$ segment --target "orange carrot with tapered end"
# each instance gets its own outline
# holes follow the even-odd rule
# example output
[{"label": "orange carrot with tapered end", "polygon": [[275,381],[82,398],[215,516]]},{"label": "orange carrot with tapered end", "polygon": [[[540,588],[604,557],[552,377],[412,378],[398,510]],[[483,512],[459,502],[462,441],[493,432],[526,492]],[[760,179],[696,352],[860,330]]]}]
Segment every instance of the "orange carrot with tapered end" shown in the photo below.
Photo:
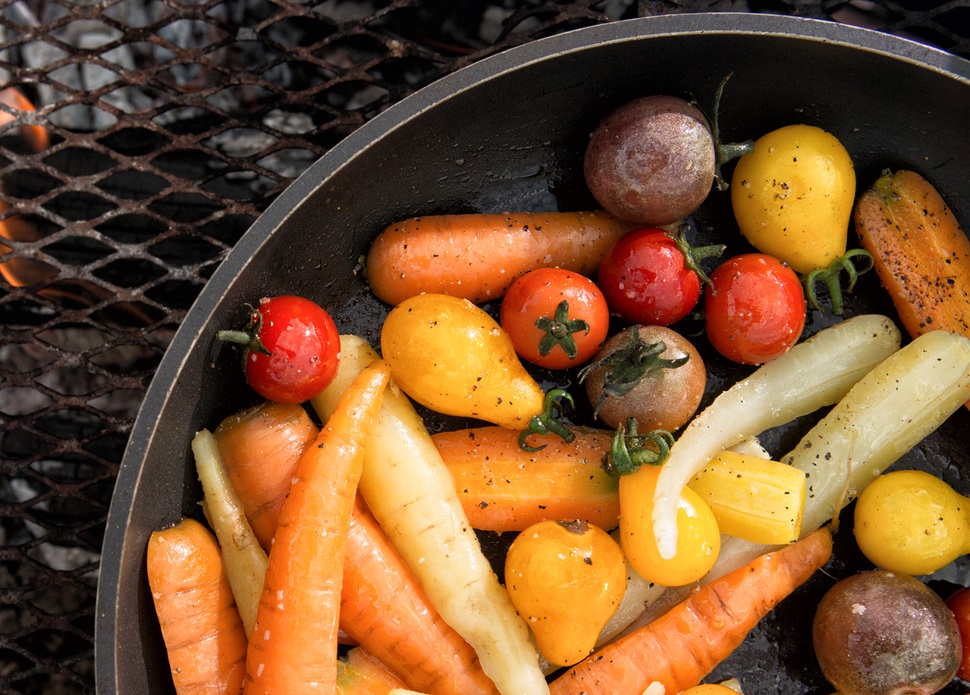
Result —
[{"label": "orange carrot with tapered end", "polygon": [[336,695],[386,695],[393,690],[407,687],[403,680],[389,670],[386,665],[360,647],[356,647],[349,650],[338,662],[336,689]]},{"label": "orange carrot with tapered end", "polygon": [[938,328],[970,337],[970,242],[950,209],[930,182],[911,170],[884,173],[861,197],[855,208],[855,226],[862,246],[872,254],[876,273],[893,300],[903,325],[912,338]]},{"label": "orange carrot with tapered end", "polygon": [[863,248],[872,254],[874,268],[883,287],[888,291],[905,329],[913,338],[938,328],[970,338],[970,240],[934,185],[914,171],[903,170],[895,172],[885,172],[857,202],[854,214],[855,227]]},{"label": "orange carrot with tapered end", "polygon": [[318,429],[301,405],[265,402],[225,418],[214,431],[220,454],[233,488],[243,505],[243,510],[257,538],[264,549],[268,551],[278,517],[302,452],[318,436]]},{"label": "orange carrot with tapered end", "polygon": [[[340,627],[347,636],[375,656],[402,678],[402,685],[440,695],[491,693],[494,687],[484,674],[473,649],[445,623],[431,606],[415,578],[362,503],[354,503],[347,540],[341,595]],[[317,430],[300,406],[265,404],[225,419],[217,430],[222,436],[221,449],[227,456],[223,463],[236,474],[233,487],[245,508],[256,514],[263,524],[274,523],[267,529],[271,539],[278,513],[272,498],[285,498],[294,473],[288,462],[291,457],[297,460],[305,447],[311,443]]]},{"label": "orange carrot with tapered end", "polygon": [[400,676],[409,689],[434,695],[490,695],[498,692],[482,670],[475,652],[461,636],[446,624],[431,605],[404,561],[387,539],[377,522],[359,499],[352,514],[346,554],[341,607],[341,626],[348,636]]},{"label": "orange carrot with tapered end", "polygon": [[347,535],[367,439],[379,410],[390,373],[387,363],[379,360],[359,374],[312,445],[302,454],[290,491],[282,507],[270,552],[263,590],[247,654],[246,695],[285,695],[335,691],[339,609]]},{"label": "orange carrot with tapered end", "polygon": [[440,215],[411,218],[388,226],[373,242],[364,264],[369,286],[378,298],[393,305],[421,293],[444,293],[479,303],[502,297],[515,279],[530,270],[542,267],[559,267],[585,274],[594,274],[607,249],[634,226],[616,219],[603,211]]},{"label": "orange carrot with tapered end", "polygon": [[653,681],[661,683],[668,693],[678,693],[697,684],[740,645],[750,630],[782,600],[811,577],[832,555],[832,538],[828,527],[823,527],[795,543],[764,555],[729,574],[702,587],[661,617],[598,651],[554,681],[550,689],[551,695],[641,695]]},{"label": "orange carrot with tapered end", "polygon": [[247,639],[225,572],[221,552],[215,536],[197,520],[187,518],[174,526],[151,534],[147,550],[147,574],[169,661],[176,690],[181,695],[233,694],[242,692],[247,648]]},{"label": "orange carrot with tapered end", "polygon": [[580,519],[609,530],[618,526],[619,511],[618,478],[609,474],[602,466],[604,456],[608,453],[614,432],[587,428],[574,428],[575,439],[568,444],[556,435],[531,436],[530,445],[543,448],[530,454],[518,445],[519,432],[496,425],[433,434],[432,440],[455,479],[455,487],[465,513],[474,528],[499,532],[520,531],[542,520]]}]

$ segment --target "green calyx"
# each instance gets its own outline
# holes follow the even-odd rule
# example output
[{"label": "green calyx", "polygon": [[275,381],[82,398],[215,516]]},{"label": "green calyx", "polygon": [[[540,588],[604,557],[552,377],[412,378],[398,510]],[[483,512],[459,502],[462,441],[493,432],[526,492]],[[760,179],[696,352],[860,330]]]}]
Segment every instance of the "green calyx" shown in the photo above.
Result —
[{"label": "green calyx", "polygon": [[666,231],[665,234],[673,241],[684,257],[686,267],[697,274],[703,284],[711,285],[710,279],[700,266],[700,261],[721,256],[727,247],[723,244],[717,244],[695,247],[690,245],[686,238],[686,225],[682,225],[675,231]]},{"label": "green calyx", "polygon": [[[827,289],[832,305],[832,310],[835,315],[841,316],[843,311],[843,291],[841,285],[841,275],[844,271],[848,279],[844,293],[849,293],[854,289],[858,276],[872,269],[874,264],[872,256],[869,252],[862,249],[852,249],[833,261],[828,267],[815,269],[805,275],[801,278],[807,299],[811,306],[818,310],[822,309],[818,296],[817,286],[822,283]],[[857,259],[861,259],[862,267],[856,267]]]},{"label": "green calyx", "polygon": [[585,334],[589,334],[590,326],[584,319],[569,319],[569,305],[567,300],[562,300],[557,306],[554,317],[543,317],[536,320],[535,326],[546,333],[539,343],[538,351],[540,355],[547,356],[558,344],[571,360],[576,358],[578,351],[573,335],[581,331]]},{"label": "green calyx", "polygon": [[635,472],[643,465],[661,465],[668,459],[670,447],[674,444],[674,437],[669,431],[657,429],[642,435],[637,433],[637,421],[633,418],[628,418],[626,425],[619,426],[611,442],[610,449],[603,462],[604,470],[615,475],[627,475]]},{"label": "green calyx", "polygon": [[219,341],[243,345],[248,351],[252,351],[267,355],[272,354],[260,340],[263,318],[262,314],[253,307],[247,304],[249,318],[246,326],[241,330],[219,330],[216,336]]},{"label": "green calyx", "polygon": [[594,417],[598,416],[599,410],[607,397],[622,398],[640,383],[651,371],[659,369],[674,369],[688,363],[689,355],[673,359],[665,359],[660,356],[666,351],[666,344],[661,341],[649,344],[639,336],[639,326],[635,325],[630,328],[628,341],[623,347],[611,352],[599,360],[584,367],[577,376],[581,384],[594,369],[604,368],[605,372],[602,397],[594,410]]},{"label": "green calyx", "polygon": [[737,143],[722,143],[720,139],[718,120],[721,100],[725,86],[733,73],[729,73],[719,85],[715,95],[714,110],[711,129],[715,147],[715,167],[714,180],[719,192],[729,189],[729,184],[723,177],[721,173],[722,166],[728,162],[754,151],[754,143],[751,139]]},{"label": "green calyx", "polygon": [[563,389],[551,389],[545,396],[543,412],[536,415],[530,420],[528,427],[520,432],[518,439],[518,446],[525,451],[532,453],[543,449],[545,445],[534,447],[527,443],[527,438],[533,434],[556,434],[568,443],[575,439],[575,434],[562,422],[555,415],[555,411],[563,412],[563,401],[567,401],[570,407],[574,407],[574,402],[570,394]]}]

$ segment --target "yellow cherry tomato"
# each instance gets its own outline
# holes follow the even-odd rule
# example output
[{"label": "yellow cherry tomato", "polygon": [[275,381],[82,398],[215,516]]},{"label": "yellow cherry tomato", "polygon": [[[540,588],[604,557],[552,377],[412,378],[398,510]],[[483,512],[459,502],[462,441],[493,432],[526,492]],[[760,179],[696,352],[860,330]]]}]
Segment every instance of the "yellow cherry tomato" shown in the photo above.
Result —
[{"label": "yellow cherry tomato", "polygon": [[732,207],[741,232],[755,248],[786,263],[800,274],[827,267],[846,252],[847,235],[855,196],[856,180],[852,159],[837,138],[822,129],[808,125],[790,125],[768,133],[756,141],[752,152],[739,158],[732,177],[731,190]]},{"label": "yellow cherry tomato", "polygon": [[635,571],[649,581],[665,586],[682,586],[698,580],[712,568],[720,550],[720,530],[710,507],[690,488],[684,489],[678,502],[677,519],[678,533],[676,553],[671,559],[663,559],[656,545],[652,518],[654,494],[661,466],[643,465],[634,473],[620,478],[619,487],[621,545],[627,560]]},{"label": "yellow cherry tomato", "polygon": [[900,470],[884,474],[868,484],[858,496],[854,517],[854,534],[859,548],[872,563],[885,570],[916,576],[933,573],[970,551],[970,526],[968,520],[970,501],[934,475],[917,470]]},{"label": "yellow cherry tomato", "polygon": [[424,406],[442,414],[477,418],[514,429],[523,429],[535,415],[543,412],[545,394],[518,359],[509,337],[489,314],[468,300],[441,294],[420,294],[404,301],[393,309],[384,322],[381,337],[382,355],[390,364],[395,381],[405,393]]},{"label": "yellow cherry tomato", "polygon": [[541,653],[552,665],[567,666],[579,662],[591,652],[601,631],[618,606],[626,588],[627,569],[621,549],[608,533],[593,525],[580,521],[561,522],[548,520],[536,523],[519,534],[509,548],[505,563],[505,581],[513,604],[532,630]]}]

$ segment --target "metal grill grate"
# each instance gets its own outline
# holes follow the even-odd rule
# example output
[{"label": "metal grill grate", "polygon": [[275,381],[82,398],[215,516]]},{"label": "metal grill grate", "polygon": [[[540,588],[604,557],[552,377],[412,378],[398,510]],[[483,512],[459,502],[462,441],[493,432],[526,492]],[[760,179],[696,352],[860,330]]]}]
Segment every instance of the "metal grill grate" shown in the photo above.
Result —
[{"label": "metal grill grate", "polygon": [[933,11],[917,0],[879,1],[582,0],[577,2],[405,0],[299,2],[295,0],[8,0],[0,1],[0,84],[29,99],[37,110],[0,98],[0,503],[0,693],[92,693],[95,586],[106,513],[128,433],[156,365],[184,314],[218,263],[263,209],[302,171],[348,133],[412,91],[464,65],[512,45],[591,24],[666,12],[726,10],[797,14],[863,24],[929,42],[962,55],[970,55],[970,1],[941,3]]}]

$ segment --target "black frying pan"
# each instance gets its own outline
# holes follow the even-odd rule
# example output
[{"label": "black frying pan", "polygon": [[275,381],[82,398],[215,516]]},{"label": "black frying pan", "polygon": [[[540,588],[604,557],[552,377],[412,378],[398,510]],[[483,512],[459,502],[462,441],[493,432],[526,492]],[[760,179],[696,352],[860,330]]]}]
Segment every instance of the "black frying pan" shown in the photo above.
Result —
[{"label": "black frying pan", "polygon": [[[752,139],[778,126],[800,121],[822,126],[840,138],[854,158],[860,187],[868,186],[883,168],[913,168],[929,178],[943,193],[959,219],[970,220],[967,164],[970,160],[970,63],[951,55],[887,35],[827,22],[763,15],[710,13],[629,20],[575,31],[515,48],[459,71],[405,99],[346,138],[288,188],[238,243],[198,298],[161,363],[131,434],[107,522],[97,603],[96,674],[99,695],[142,695],[174,692],[144,570],[147,536],[185,515],[199,516],[200,493],[188,446],[197,429],[209,427],[255,399],[241,380],[236,352],[214,340],[216,330],[239,323],[244,304],[272,294],[295,293],[317,299],[337,317],[340,330],[362,332],[376,343],[386,308],[369,295],[354,266],[376,233],[390,222],[415,214],[516,209],[581,209],[593,205],[581,177],[581,156],[589,132],[610,109],[639,94],[664,93],[691,98],[707,108],[721,79],[733,72],[720,107],[724,140]],[[712,677],[740,677],[746,693],[830,693],[811,651],[810,628],[814,605],[834,579],[819,573],[795,598],[782,604]],[[897,465],[930,469],[967,494],[970,488],[962,471],[969,414],[964,410]],[[733,224],[726,194],[716,194],[695,219],[698,233],[730,238],[734,252],[745,250]],[[892,310],[871,274],[863,277],[846,314]],[[865,568],[846,525],[837,540],[837,555],[827,570],[834,578]],[[712,389],[741,375],[741,371],[705,353],[713,373]],[[784,449],[798,434],[787,429],[766,436],[768,446]],[[943,588],[965,580],[959,563],[935,579]],[[830,320],[813,312],[806,330],[813,331]],[[489,552],[503,544],[485,537]]]}]

